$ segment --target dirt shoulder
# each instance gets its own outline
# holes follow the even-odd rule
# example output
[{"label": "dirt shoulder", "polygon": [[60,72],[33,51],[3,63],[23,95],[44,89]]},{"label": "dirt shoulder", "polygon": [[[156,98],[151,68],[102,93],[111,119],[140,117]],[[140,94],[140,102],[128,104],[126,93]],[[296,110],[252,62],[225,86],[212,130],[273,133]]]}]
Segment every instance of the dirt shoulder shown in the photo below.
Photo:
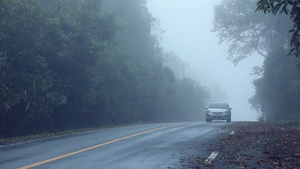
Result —
[{"label": "dirt shoulder", "polygon": [[233,123],[222,128],[222,132],[218,134],[217,138],[208,141],[198,146],[206,146],[208,152],[218,152],[217,157],[209,164],[205,162],[208,156],[204,157],[195,154],[185,159],[182,168],[300,168],[300,130],[293,127],[278,123],[258,122],[233,122]]}]

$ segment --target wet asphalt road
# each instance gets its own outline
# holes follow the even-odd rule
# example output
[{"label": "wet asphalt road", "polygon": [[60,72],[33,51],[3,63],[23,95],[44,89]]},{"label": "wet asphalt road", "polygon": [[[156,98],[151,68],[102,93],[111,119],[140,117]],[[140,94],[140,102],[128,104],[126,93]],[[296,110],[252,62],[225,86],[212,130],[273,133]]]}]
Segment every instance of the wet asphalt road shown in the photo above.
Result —
[{"label": "wet asphalt road", "polygon": [[188,123],[164,123],[130,126],[105,129],[89,132],[81,133],[65,136],[22,143],[0,147],[0,169],[31,168],[35,168],[76,169],[139,169],[141,168],[146,169],[180,168],[180,159],[185,156],[194,145],[211,138],[215,136],[220,126],[229,124],[225,122],[216,122],[212,123],[200,122],[192,122]]}]

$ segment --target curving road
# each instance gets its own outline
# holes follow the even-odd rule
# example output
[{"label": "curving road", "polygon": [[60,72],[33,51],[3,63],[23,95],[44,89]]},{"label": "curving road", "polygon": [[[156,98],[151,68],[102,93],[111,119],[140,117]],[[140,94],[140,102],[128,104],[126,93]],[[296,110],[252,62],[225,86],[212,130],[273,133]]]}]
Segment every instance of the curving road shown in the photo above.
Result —
[{"label": "curving road", "polygon": [[142,125],[138,125],[97,130],[97,131],[88,132],[53,138],[33,141],[0,147],[0,169],[13,169],[18,168],[25,169],[30,168],[37,169],[35,168],[76,169],[134,169],[175,168],[179,168],[181,159],[189,149],[200,142],[213,137],[220,126],[227,125],[225,122],[215,122],[211,123],[199,122],[191,122],[187,123],[163,123]]}]

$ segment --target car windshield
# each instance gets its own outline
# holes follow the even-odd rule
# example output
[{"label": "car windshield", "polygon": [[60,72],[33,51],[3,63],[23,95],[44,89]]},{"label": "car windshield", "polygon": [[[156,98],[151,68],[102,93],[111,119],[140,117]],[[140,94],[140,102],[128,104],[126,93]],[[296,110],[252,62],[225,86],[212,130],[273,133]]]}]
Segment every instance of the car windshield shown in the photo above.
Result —
[{"label": "car windshield", "polygon": [[228,107],[226,103],[213,103],[208,107],[211,108],[218,108],[227,109]]}]

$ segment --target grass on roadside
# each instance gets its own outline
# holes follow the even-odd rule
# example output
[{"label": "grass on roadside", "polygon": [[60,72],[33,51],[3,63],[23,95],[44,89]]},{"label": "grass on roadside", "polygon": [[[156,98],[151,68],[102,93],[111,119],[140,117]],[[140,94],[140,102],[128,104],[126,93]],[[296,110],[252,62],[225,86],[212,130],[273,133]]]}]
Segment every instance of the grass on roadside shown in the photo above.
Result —
[{"label": "grass on roadside", "polygon": [[4,145],[21,142],[32,140],[42,139],[44,138],[48,138],[65,135],[69,135],[70,134],[82,132],[96,130],[101,128],[84,128],[84,129],[66,130],[62,131],[50,132],[46,132],[38,134],[22,136],[15,137],[9,138],[0,138],[0,145]]},{"label": "grass on roadside", "polygon": [[22,136],[9,138],[0,138],[0,145],[6,145],[11,144],[28,141],[32,140],[36,140],[40,139],[49,138],[60,136],[68,135],[78,133],[84,132],[97,130],[107,128],[119,127],[126,126],[135,125],[133,124],[124,124],[122,125],[114,125],[98,127],[90,128],[85,128],[69,130],[57,131],[53,131],[47,132],[31,135]]}]

